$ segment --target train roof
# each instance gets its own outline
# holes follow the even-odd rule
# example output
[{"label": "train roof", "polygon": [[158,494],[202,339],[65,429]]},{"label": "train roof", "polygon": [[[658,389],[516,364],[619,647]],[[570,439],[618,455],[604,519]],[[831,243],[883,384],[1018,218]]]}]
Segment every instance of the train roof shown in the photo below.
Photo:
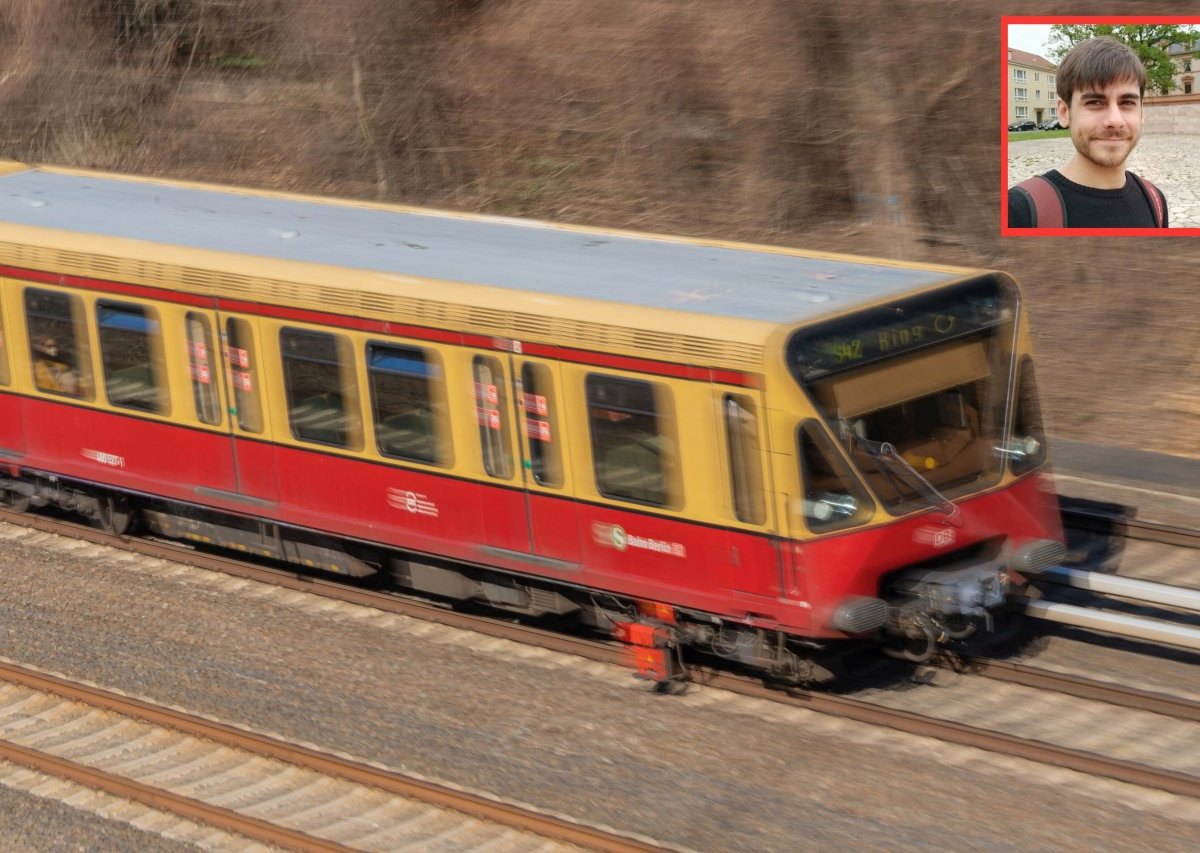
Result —
[{"label": "train roof", "polygon": [[[562,225],[538,221],[436,211],[0,162],[0,223],[94,238],[81,241],[94,251],[107,240],[120,241],[126,253],[164,258],[177,256],[180,267],[239,268],[229,257],[254,257],[253,263],[240,262],[249,274],[286,280],[304,265],[371,271],[371,276],[322,275],[321,294],[367,289],[407,293],[408,299],[465,302],[482,299],[484,306],[521,312],[526,319],[541,313],[620,326],[683,330],[683,334],[762,345],[767,329],[801,323],[964,277],[977,270]],[[487,295],[473,286],[457,294],[445,282],[499,289]],[[187,251],[163,252],[173,246]]]}]

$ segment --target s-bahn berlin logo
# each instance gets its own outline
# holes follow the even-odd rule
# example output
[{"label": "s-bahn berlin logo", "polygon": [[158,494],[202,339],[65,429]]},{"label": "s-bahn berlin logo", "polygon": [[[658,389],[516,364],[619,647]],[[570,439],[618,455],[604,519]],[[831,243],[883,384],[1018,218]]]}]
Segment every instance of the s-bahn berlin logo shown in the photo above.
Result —
[{"label": "s-bahn berlin logo", "polygon": [[592,522],[593,539],[596,544],[622,552],[631,549],[648,551],[674,557],[683,558],[687,556],[686,548],[682,543],[671,542],[630,534],[620,525],[597,522]]}]

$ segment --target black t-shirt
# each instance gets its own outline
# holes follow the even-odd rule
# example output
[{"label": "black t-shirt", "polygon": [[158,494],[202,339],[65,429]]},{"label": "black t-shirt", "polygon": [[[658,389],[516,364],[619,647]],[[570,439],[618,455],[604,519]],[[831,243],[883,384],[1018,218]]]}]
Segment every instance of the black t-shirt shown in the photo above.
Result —
[{"label": "black t-shirt", "polygon": [[[1117,189],[1097,189],[1081,185],[1069,180],[1056,170],[1051,170],[1043,175],[1060,190],[1066,210],[1066,227],[1118,228],[1156,228],[1155,218],[1150,202],[1131,173],[1127,172],[1125,186]],[[1019,228],[1034,227],[1029,202],[1024,194],[1011,187],[1008,191],[1009,212],[1008,227]],[[1169,224],[1165,195],[1163,201],[1163,228]]]}]

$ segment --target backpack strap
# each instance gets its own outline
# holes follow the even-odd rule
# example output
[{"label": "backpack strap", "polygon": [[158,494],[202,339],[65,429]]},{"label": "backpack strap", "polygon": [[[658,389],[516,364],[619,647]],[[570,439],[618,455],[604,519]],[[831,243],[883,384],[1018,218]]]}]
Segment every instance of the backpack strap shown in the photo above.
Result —
[{"label": "backpack strap", "polygon": [[1145,195],[1152,209],[1156,228],[1163,228],[1165,200],[1160,191],[1148,180],[1139,176],[1135,173],[1129,172]]},{"label": "backpack strap", "polygon": [[1017,184],[1014,188],[1026,196],[1032,214],[1032,227],[1043,228],[1059,228],[1066,227],[1066,208],[1059,189],[1048,179],[1042,176],[1035,176]]}]

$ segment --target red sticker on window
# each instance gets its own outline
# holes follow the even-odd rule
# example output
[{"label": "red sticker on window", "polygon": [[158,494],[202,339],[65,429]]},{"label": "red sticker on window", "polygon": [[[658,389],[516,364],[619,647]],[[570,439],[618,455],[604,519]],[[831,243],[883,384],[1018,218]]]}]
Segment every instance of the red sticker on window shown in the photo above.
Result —
[{"label": "red sticker on window", "polygon": [[229,361],[233,366],[246,368],[250,366],[248,350],[234,347],[229,347],[227,350]]},{"label": "red sticker on window", "polygon": [[208,358],[207,351],[207,347],[205,343],[200,341],[188,341],[188,347],[190,355],[195,361],[202,362],[207,362]]},{"label": "red sticker on window", "polygon": [[251,375],[245,372],[233,371],[233,383],[236,389],[241,391],[248,392],[252,391],[252,382]]},{"label": "red sticker on window", "polygon": [[193,364],[190,366],[191,372],[191,376],[193,380],[201,384],[210,384],[211,380],[210,372],[208,366]]},{"label": "red sticker on window", "polygon": [[551,442],[551,431],[550,424],[545,421],[533,419],[527,419],[526,424],[527,434],[530,439],[543,442]]},{"label": "red sticker on window", "polygon": [[526,411],[532,414],[543,416],[548,415],[548,409],[546,397],[541,395],[524,394],[524,406]]}]

